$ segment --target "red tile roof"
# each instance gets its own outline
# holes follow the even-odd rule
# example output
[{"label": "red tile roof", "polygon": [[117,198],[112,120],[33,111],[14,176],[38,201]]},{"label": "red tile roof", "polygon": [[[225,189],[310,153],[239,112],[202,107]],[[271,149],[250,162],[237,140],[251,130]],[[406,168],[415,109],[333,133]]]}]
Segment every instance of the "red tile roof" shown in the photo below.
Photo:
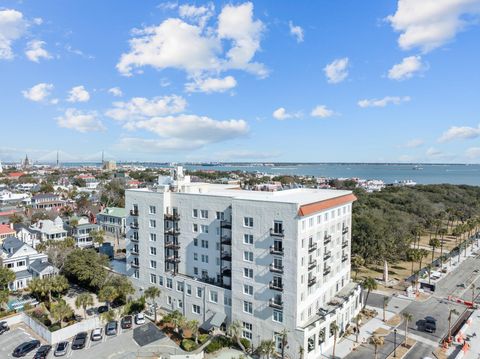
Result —
[{"label": "red tile roof", "polygon": [[9,177],[17,177],[17,178],[22,176],[25,174],[22,172],[11,172],[13,173],[9,173]]},{"label": "red tile roof", "polygon": [[10,227],[11,226],[7,225],[0,224],[0,235],[11,234],[15,234],[15,230],[10,228]]},{"label": "red tile roof", "polygon": [[305,205],[301,206],[298,212],[299,216],[305,216],[327,209],[353,202],[357,200],[356,196],[352,194],[346,195],[334,198]]}]

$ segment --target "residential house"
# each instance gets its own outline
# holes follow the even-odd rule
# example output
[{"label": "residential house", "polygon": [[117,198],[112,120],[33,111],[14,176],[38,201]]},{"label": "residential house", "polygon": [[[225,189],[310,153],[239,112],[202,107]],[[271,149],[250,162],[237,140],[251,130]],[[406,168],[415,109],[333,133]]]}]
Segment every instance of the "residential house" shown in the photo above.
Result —
[{"label": "residential house", "polygon": [[108,234],[116,238],[122,237],[125,235],[126,223],[126,215],[127,213],[125,208],[115,207],[107,207],[97,214],[97,224]]},{"label": "residential house", "polygon": [[24,224],[14,224],[14,228],[16,233],[16,237],[19,239],[23,242],[34,248],[41,242],[41,232],[28,226]]},{"label": "residential house", "polygon": [[11,225],[7,224],[0,224],[0,243],[6,238],[10,236],[14,236],[15,235],[15,231]]},{"label": "residential house", "polygon": [[[100,229],[99,225],[92,223],[88,217],[83,216],[81,217],[71,217],[67,222],[65,226],[68,232],[68,235],[74,239],[77,247],[82,248],[88,248],[94,246],[94,242],[90,232],[95,231]],[[75,226],[71,224],[74,219],[78,222]]]},{"label": "residential house", "polygon": [[38,232],[40,236],[40,241],[55,240],[64,240],[67,236],[67,231],[64,227],[64,221],[58,216],[54,221],[50,220],[40,220],[36,223],[30,226],[30,229]]},{"label": "residential house", "polygon": [[55,194],[49,193],[47,194],[40,194],[36,195],[31,198],[31,204],[32,208],[37,209],[51,210],[53,209],[62,207],[64,205],[65,201],[61,200],[59,196]]}]

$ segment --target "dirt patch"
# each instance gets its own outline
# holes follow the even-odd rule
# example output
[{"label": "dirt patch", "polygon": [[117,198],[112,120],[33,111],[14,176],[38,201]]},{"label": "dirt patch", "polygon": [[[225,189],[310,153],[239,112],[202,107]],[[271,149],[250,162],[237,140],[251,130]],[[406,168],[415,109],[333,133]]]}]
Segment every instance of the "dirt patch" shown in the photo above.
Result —
[{"label": "dirt patch", "polygon": [[385,322],[388,325],[394,327],[398,326],[402,321],[402,317],[401,319],[400,315],[397,314]]},{"label": "dirt patch", "polygon": [[[400,359],[404,357],[413,347],[416,343],[416,341],[410,338],[409,337],[408,341],[398,346],[396,350],[396,358]],[[385,359],[389,359],[394,358],[393,353],[392,353]]]}]

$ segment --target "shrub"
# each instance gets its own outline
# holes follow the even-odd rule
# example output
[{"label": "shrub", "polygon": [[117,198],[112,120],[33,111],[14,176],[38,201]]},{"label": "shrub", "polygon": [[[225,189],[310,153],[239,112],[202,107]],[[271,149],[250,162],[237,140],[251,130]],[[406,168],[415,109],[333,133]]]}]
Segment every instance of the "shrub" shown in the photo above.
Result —
[{"label": "shrub", "polygon": [[136,300],[133,300],[127,303],[124,308],[124,313],[127,314],[136,314],[143,311],[145,308],[145,299],[143,296]]},{"label": "shrub", "polygon": [[240,341],[242,345],[243,345],[245,349],[249,349],[251,345],[250,341],[249,340],[245,338],[241,338]]},{"label": "shrub", "polygon": [[60,324],[56,323],[49,327],[49,331],[52,332],[56,331],[60,329],[61,329],[61,328]]},{"label": "shrub", "polygon": [[198,346],[193,340],[189,339],[183,339],[181,343],[181,346],[185,351],[190,352],[196,349]]},{"label": "shrub", "polygon": [[224,336],[218,336],[220,337],[215,337],[205,349],[206,353],[212,353],[217,351],[224,347],[227,347],[231,346],[231,340],[228,338]]},{"label": "shrub", "polygon": [[209,339],[209,335],[207,334],[200,334],[198,337],[198,342],[201,344],[203,344]]}]

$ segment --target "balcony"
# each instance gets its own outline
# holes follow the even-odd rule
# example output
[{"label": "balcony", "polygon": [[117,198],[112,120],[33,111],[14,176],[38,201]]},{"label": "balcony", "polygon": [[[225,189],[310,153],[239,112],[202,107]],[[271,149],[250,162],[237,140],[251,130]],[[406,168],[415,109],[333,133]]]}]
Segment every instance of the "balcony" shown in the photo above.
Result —
[{"label": "balcony", "polygon": [[220,224],[221,228],[227,229],[231,229],[232,228],[232,224],[231,221],[224,220],[220,222],[222,223]]},{"label": "balcony", "polygon": [[164,219],[170,221],[177,221],[181,218],[180,217],[178,213],[169,214],[171,213],[165,213],[164,215]]},{"label": "balcony", "polygon": [[328,275],[331,271],[331,267],[330,266],[326,266],[325,268],[324,266],[323,274],[324,276]]},{"label": "balcony", "polygon": [[275,246],[270,246],[270,254],[277,255],[283,255],[284,253],[283,247]]},{"label": "balcony", "polygon": [[324,261],[329,260],[327,259],[331,258],[331,251],[326,251],[328,252],[325,252],[323,257]]},{"label": "balcony", "polygon": [[283,309],[283,301],[279,300],[271,299],[269,301],[269,306],[276,309]]},{"label": "balcony", "polygon": [[342,248],[344,248],[348,247],[348,240],[344,240],[343,242],[342,240]]},{"label": "balcony", "polygon": [[315,243],[310,243],[308,247],[308,252],[310,253],[316,250],[317,248],[317,244]]},{"label": "balcony", "polygon": [[227,267],[223,267],[225,268],[222,268],[222,276],[229,277],[231,277],[231,269]]},{"label": "balcony", "polygon": [[134,255],[138,255],[139,253],[138,249],[133,248],[130,250],[130,254]]},{"label": "balcony", "polygon": [[344,262],[348,260],[348,254],[343,254],[342,257],[342,262]]},{"label": "balcony", "polygon": [[342,228],[342,234],[347,234],[349,230],[349,228],[350,227],[346,226]]},{"label": "balcony", "polygon": [[308,287],[309,287],[313,286],[316,282],[316,277],[312,277],[308,279]]},{"label": "balcony", "polygon": [[269,288],[273,290],[279,291],[283,291],[283,284],[281,283],[276,283],[273,281],[272,280],[269,284]]},{"label": "balcony", "polygon": [[317,261],[315,260],[313,260],[309,262],[308,265],[308,270],[311,270],[315,268],[317,264]]},{"label": "balcony", "polygon": [[272,263],[269,267],[269,269],[271,272],[278,273],[283,273],[284,268],[282,267],[284,266],[276,266],[273,264]]},{"label": "balcony", "polygon": [[331,242],[331,235],[326,235],[324,238],[324,245],[326,245]]},{"label": "balcony", "polygon": [[166,257],[166,261],[170,263],[178,263],[180,262],[180,258],[177,256],[171,255],[173,256],[170,256]]},{"label": "balcony", "polygon": [[164,233],[167,235],[171,235],[176,236],[180,234],[180,230],[177,228],[167,228],[169,229],[165,229]]},{"label": "balcony", "polygon": [[284,235],[284,231],[283,229],[279,231],[274,231],[274,229],[270,228],[270,236],[275,237],[282,237],[283,239]]},{"label": "balcony", "polygon": [[129,237],[130,241],[134,242],[138,242],[139,241],[138,237],[132,236]]},{"label": "balcony", "polygon": [[178,243],[170,241],[166,241],[168,242],[165,242],[165,247],[169,249],[172,249],[177,250],[181,247],[180,246]]},{"label": "balcony", "polygon": [[137,262],[131,262],[131,267],[134,268],[139,268],[139,263]]},{"label": "balcony", "polygon": [[232,259],[231,253],[227,252],[223,252],[221,255],[221,259],[224,261],[231,261]]},{"label": "balcony", "polygon": [[230,236],[227,236],[225,235],[221,237],[221,244],[224,245],[231,245],[232,241]]},{"label": "balcony", "polygon": [[138,209],[134,209],[130,210],[130,215],[133,216],[138,216],[139,212],[138,213]]},{"label": "balcony", "polygon": [[133,221],[130,225],[130,228],[133,229],[138,229],[139,227],[138,223],[134,222]]}]

